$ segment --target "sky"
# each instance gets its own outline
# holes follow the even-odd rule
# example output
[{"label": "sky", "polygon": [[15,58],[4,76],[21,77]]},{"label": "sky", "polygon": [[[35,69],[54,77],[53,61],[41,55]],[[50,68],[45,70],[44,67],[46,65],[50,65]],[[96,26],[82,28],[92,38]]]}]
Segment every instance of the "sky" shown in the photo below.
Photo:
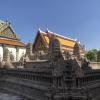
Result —
[{"label": "sky", "polygon": [[9,21],[11,24],[16,34],[20,37],[22,41],[26,43],[29,42],[34,42],[34,39],[37,33],[38,27],[43,31],[47,30],[46,29],[46,25],[47,25],[49,30],[56,33],[75,39],[78,39],[83,45],[84,43],[87,49],[88,50],[94,48],[100,49],[100,42],[99,44],[100,38],[100,0],[0,0],[0,20]]}]

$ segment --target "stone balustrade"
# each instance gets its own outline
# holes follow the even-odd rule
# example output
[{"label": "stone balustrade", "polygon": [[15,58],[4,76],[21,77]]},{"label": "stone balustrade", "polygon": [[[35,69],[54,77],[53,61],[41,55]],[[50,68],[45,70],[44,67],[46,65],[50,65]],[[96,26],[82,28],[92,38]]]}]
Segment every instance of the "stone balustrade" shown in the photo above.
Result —
[{"label": "stone balustrade", "polygon": [[6,76],[9,77],[13,77],[27,80],[35,81],[44,82],[50,84],[48,83],[52,83],[52,79],[51,75],[53,75],[49,72],[45,72],[39,71],[41,72],[37,71],[37,72],[29,70],[21,69],[8,69],[4,70],[1,71],[3,71],[2,74],[2,75],[6,77]]}]

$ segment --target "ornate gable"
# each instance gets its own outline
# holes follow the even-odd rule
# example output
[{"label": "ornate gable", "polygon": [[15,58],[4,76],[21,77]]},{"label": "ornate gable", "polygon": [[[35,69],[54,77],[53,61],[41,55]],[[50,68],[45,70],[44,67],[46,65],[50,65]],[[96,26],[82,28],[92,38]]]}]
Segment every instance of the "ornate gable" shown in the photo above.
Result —
[{"label": "ornate gable", "polygon": [[20,40],[15,33],[12,28],[10,23],[9,22],[5,22],[0,20],[0,44],[5,44],[9,45],[18,46],[25,47],[25,44],[22,42]]},{"label": "ornate gable", "polygon": [[0,37],[6,38],[15,39],[16,40],[17,39],[18,41],[18,38],[14,32],[10,24],[11,23],[0,21]]},{"label": "ornate gable", "polygon": [[36,52],[41,51],[43,51],[41,50],[46,51],[46,46],[43,39],[42,35],[38,30],[37,35],[34,42],[33,47],[33,52],[38,51]]}]

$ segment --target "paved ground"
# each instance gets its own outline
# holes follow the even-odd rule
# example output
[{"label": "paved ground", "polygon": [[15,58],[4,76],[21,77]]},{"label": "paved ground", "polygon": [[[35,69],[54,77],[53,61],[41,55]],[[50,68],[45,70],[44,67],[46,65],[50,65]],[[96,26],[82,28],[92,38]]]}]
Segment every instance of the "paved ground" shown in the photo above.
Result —
[{"label": "paved ground", "polygon": [[0,100],[25,100],[20,98],[20,97],[13,95],[4,93],[0,93]]}]

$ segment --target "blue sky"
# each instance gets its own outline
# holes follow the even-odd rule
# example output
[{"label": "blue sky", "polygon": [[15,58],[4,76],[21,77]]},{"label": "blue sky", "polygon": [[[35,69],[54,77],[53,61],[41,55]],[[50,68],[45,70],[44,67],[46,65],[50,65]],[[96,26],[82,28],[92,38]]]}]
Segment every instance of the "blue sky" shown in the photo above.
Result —
[{"label": "blue sky", "polygon": [[100,42],[99,44],[100,38],[100,0],[0,0],[0,19],[2,20],[6,20],[10,21],[15,31],[20,37],[24,42],[33,42],[38,28],[37,26],[38,26],[42,29],[41,30],[45,31],[46,25],[48,25],[49,30],[57,33],[63,35],[74,38],[79,40],[84,44],[85,44],[87,49],[95,48],[100,49]]}]

